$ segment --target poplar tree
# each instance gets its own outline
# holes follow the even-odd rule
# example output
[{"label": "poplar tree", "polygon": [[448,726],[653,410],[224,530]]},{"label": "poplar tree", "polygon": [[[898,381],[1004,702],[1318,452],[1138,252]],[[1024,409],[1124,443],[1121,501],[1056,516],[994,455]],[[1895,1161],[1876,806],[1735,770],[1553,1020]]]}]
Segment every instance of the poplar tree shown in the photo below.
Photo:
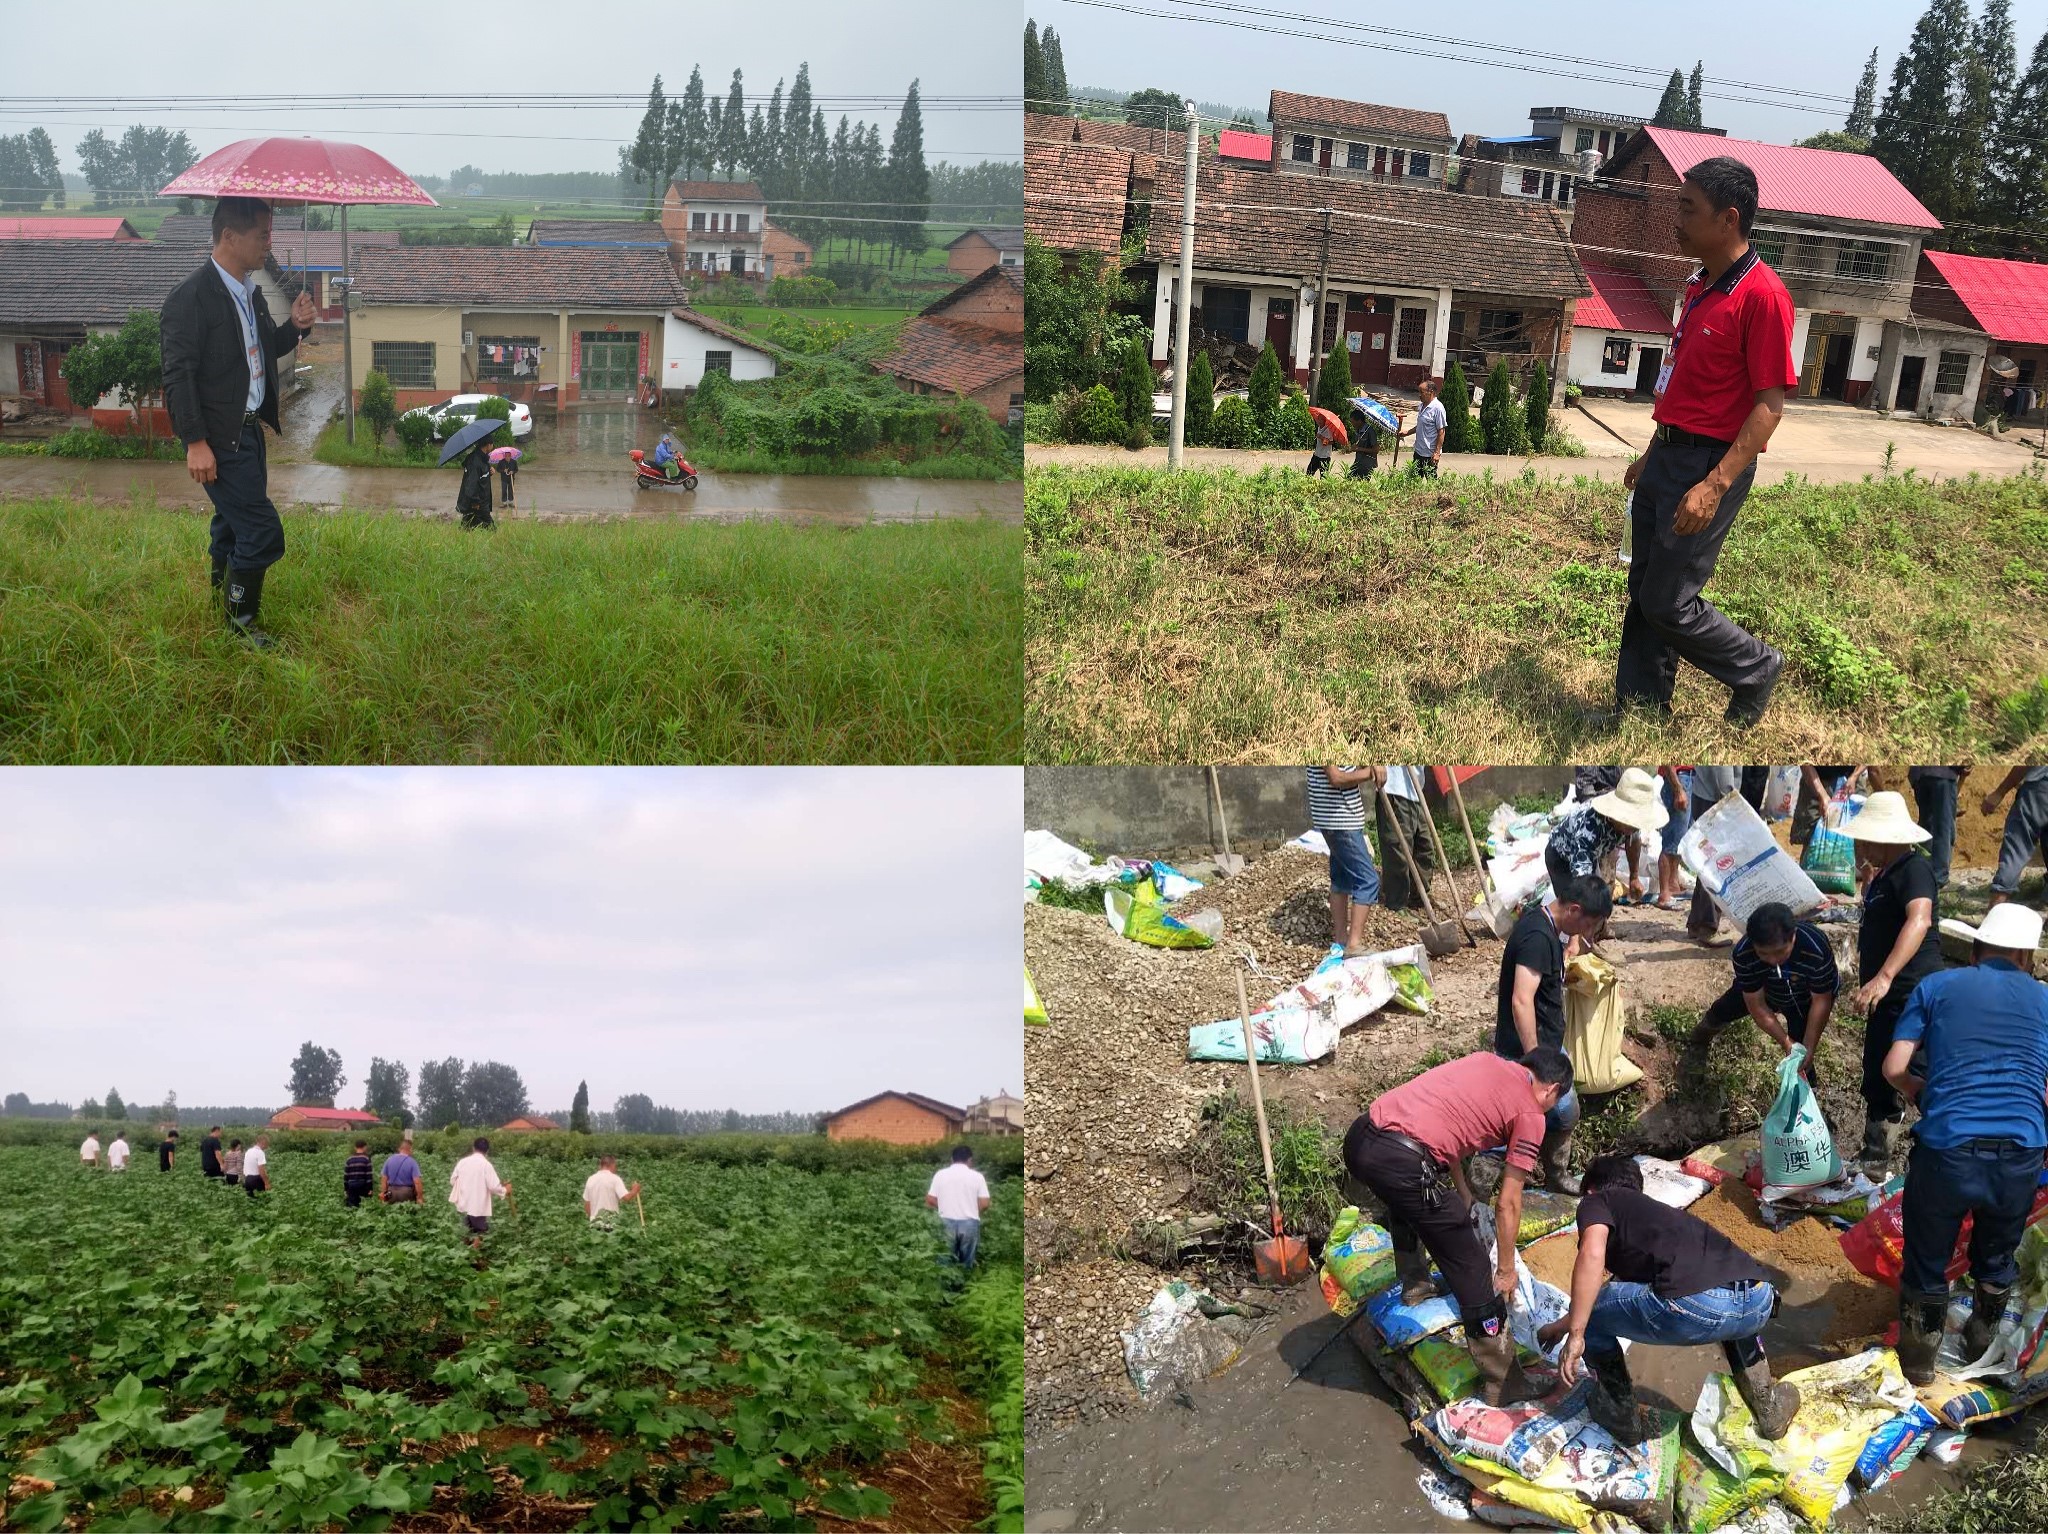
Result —
[{"label": "poplar tree", "polygon": [[1044,76],[1046,91],[1055,104],[1046,109],[1057,115],[1063,116],[1072,115],[1073,110],[1069,103],[1069,87],[1063,60],[1063,50],[1058,34],[1049,27],[1042,35],[1041,46],[1044,63]]},{"label": "poplar tree", "polygon": [[724,170],[727,179],[735,179],[739,168],[747,157],[747,118],[741,69],[735,68],[723,112],[716,158]]},{"label": "poplar tree", "polygon": [[1664,127],[1679,128],[1685,127],[1687,110],[1685,77],[1679,69],[1673,69],[1652,119],[1653,125]]},{"label": "poplar tree", "polygon": [[1050,110],[1044,57],[1042,52],[1035,19],[1027,19],[1024,35],[1023,76],[1026,112],[1046,112]]},{"label": "poplar tree", "polygon": [[890,148],[889,169],[891,200],[898,205],[892,211],[892,243],[898,251],[910,254],[922,253],[926,243],[925,224],[930,202],[929,175],[924,158],[919,83],[913,79],[901,109]]},{"label": "poplar tree", "polygon": [[1687,126],[1697,130],[1703,126],[1702,105],[1703,61],[1696,61],[1688,82],[1686,101]]},{"label": "poplar tree", "polygon": [[2028,68],[2016,84],[1996,126],[1989,160],[1989,185],[1984,222],[1999,227],[2000,232],[1985,231],[1986,248],[2014,252],[2048,239],[2048,31],[2044,31],[2034,50]]},{"label": "poplar tree", "polygon": [[1978,250],[1987,248],[1981,230],[1969,226],[1989,222],[1987,215],[1996,198],[1990,166],[1997,127],[2010,109],[2015,75],[2015,47],[2009,0],[1988,0],[1972,36],[1969,53],[1962,64],[1960,110],[1956,124],[1957,158],[1953,172],[1955,180],[1954,222],[1962,226],[1950,230],[1951,248]]},{"label": "poplar tree", "polygon": [[681,166],[683,179],[697,179],[706,157],[709,143],[709,130],[704,85],[700,69],[694,65],[682,99],[682,110],[679,123],[677,163]]},{"label": "poplar tree", "polygon": [[1878,65],[1878,49],[1873,47],[1856,90],[1851,110],[1844,126],[1846,133],[1868,142],[1873,135]]},{"label": "poplar tree", "polygon": [[1871,151],[1934,215],[1945,222],[1952,215],[1956,201],[1957,115],[1971,26],[1966,0],[1931,0],[1893,70],[1892,80],[1874,121]]}]

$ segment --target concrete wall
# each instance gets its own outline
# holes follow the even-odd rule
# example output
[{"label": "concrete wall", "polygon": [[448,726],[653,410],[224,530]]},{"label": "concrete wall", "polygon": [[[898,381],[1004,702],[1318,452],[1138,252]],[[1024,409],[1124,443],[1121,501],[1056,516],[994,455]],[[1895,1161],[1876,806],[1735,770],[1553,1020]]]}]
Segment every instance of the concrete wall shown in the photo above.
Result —
[{"label": "concrete wall", "polygon": [[[1584,390],[1596,393],[1606,391],[1633,392],[1641,348],[1649,347],[1668,352],[1670,337],[1661,335],[1574,327],[1565,374]],[[1627,369],[1619,373],[1604,372],[1602,367],[1606,342],[1617,335],[1633,342]]]},{"label": "concrete wall", "polygon": [[664,319],[663,366],[659,376],[665,390],[695,389],[702,381],[707,350],[723,350],[732,353],[732,377],[736,382],[774,378],[776,370],[772,356],[705,331],[671,314]]},{"label": "concrete wall", "polygon": [[[1098,855],[1163,856],[1221,851],[1205,769],[1195,767],[1025,767],[1024,822],[1027,829],[1048,828],[1067,841],[1090,848]],[[1256,851],[1290,840],[1310,827],[1303,767],[1221,767],[1217,774],[1233,850]],[[1525,792],[1560,797],[1572,778],[1570,766],[1495,767],[1461,785],[1478,833],[1493,804]]]},{"label": "concrete wall", "polygon": [[876,1140],[894,1144],[928,1144],[947,1138],[949,1131],[948,1122],[943,1116],[900,1098],[886,1097],[831,1121],[827,1127],[828,1138],[835,1140]]}]

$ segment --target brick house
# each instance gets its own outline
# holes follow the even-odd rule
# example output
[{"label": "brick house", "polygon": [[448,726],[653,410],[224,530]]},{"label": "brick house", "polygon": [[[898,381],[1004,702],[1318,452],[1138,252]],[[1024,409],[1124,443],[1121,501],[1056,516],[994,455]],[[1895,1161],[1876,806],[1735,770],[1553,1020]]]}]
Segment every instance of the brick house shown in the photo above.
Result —
[{"label": "brick house", "polygon": [[889,1091],[860,1101],[825,1117],[823,1122],[826,1135],[833,1140],[877,1140],[895,1144],[930,1144],[964,1132],[967,1115],[963,1110],[916,1093]]},{"label": "brick house", "polygon": [[0,239],[137,240],[142,238],[123,216],[0,216]]},{"label": "brick house", "polygon": [[[129,431],[133,418],[124,401],[113,394],[99,401],[73,402],[59,372],[65,353],[91,333],[119,331],[131,310],[159,311],[171,291],[194,271],[204,256],[187,248],[165,247],[149,240],[55,240],[38,238],[0,241],[0,397],[12,397],[33,408],[91,415],[94,424],[111,431]],[[155,431],[169,435],[168,417],[159,405],[153,411]]]},{"label": "brick house", "polygon": [[377,1127],[383,1122],[378,1116],[364,1111],[294,1105],[276,1113],[266,1122],[269,1128],[283,1130],[294,1129],[344,1131]]},{"label": "brick house", "polygon": [[675,181],[669,185],[662,204],[661,223],[682,271],[765,278],[774,274],[766,269],[765,231],[767,202],[757,182]]},{"label": "brick house", "polygon": [[1224,129],[1218,133],[1217,150],[1218,157],[1225,162],[1247,169],[1270,168],[1273,156],[1273,140],[1271,135],[1236,129]]},{"label": "brick house", "polygon": [[1634,272],[1582,258],[1582,267],[1593,291],[1576,305],[1566,377],[1591,395],[1651,394],[1673,331],[1670,314]]},{"label": "brick house", "polygon": [[1025,140],[1026,235],[1040,244],[1067,253],[1091,251],[1113,258],[1119,254],[1129,212],[1133,152],[1112,145],[1090,144],[1052,137]]},{"label": "brick house", "polygon": [[549,393],[559,402],[632,399],[643,376],[663,377],[662,345],[668,313],[686,302],[686,289],[668,257],[658,250],[562,246],[460,247],[413,246],[365,250],[358,259],[357,283],[362,303],[354,318],[354,389],[374,367],[392,380],[402,410],[468,392],[497,392],[526,401]]},{"label": "brick house", "polygon": [[[1923,250],[1917,271],[1912,312],[1904,323],[1888,323],[1875,387],[1875,403],[1879,407],[1971,421],[1993,411],[2014,423],[2048,423],[2048,264]],[[2009,363],[2010,377],[1998,377],[1992,366]]]},{"label": "brick house", "polygon": [[982,404],[998,422],[1020,422],[1023,403],[1023,278],[1020,266],[996,265],[925,307],[902,327],[896,349],[874,365],[916,394],[961,394]]},{"label": "brick house", "polygon": [[973,1134],[1012,1135],[1024,1133],[1024,1100],[1003,1091],[978,1100],[966,1111],[966,1132]]},{"label": "brick house", "polygon": [[[1552,208],[1390,185],[1253,172],[1206,160],[1199,166],[1192,325],[1209,336],[1254,346],[1270,339],[1293,379],[1306,383],[1313,360],[1344,337],[1354,385],[1410,388],[1457,359],[1471,378],[1503,359],[1518,376],[1542,360],[1559,390],[1574,304],[1590,291],[1560,218]],[[1173,329],[1180,228],[1181,170],[1162,162],[1146,254],[1155,265],[1152,347],[1154,365],[1166,366]],[[1328,279],[1317,326],[1317,280],[1326,260]]]},{"label": "brick house", "polygon": [[777,276],[803,276],[809,274],[815,255],[814,246],[790,233],[771,220],[765,222],[762,246],[763,276],[771,280]]},{"label": "brick house", "polygon": [[1273,90],[1270,95],[1272,171],[1284,174],[1444,190],[1453,141],[1447,118],[1441,113]]},{"label": "brick house", "polygon": [[558,1131],[561,1126],[545,1116],[536,1114],[521,1116],[499,1127],[499,1133],[517,1133]]},{"label": "brick house", "polygon": [[1758,178],[1760,202],[1751,244],[1785,281],[1796,309],[1791,353],[1802,371],[1797,396],[1859,402],[1868,397],[1878,368],[1885,324],[1907,319],[1922,240],[1941,225],[1879,161],[1867,155],[1773,145],[1648,125],[1628,138],[1596,183],[1579,186],[1572,235],[1586,259],[1636,272],[1660,304],[1676,302],[1695,264],[1671,250],[1677,194],[1685,170],[1708,157],[1727,154],[1749,165]]},{"label": "brick house", "polygon": [[946,245],[948,269],[963,278],[971,278],[993,265],[1022,265],[1025,233],[1022,228],[970,228]]},{"label": "brick house", "polygon": [[[341,238],[338,230],[293,230],[274,233],[271,266],[287,287],[303,274],[321,320],[338,323],[341,319]],[[401,238],[398,230],[352,231],[349,238],[349,261],[360,271],[360,255],[365,249],[400,246]]]}]

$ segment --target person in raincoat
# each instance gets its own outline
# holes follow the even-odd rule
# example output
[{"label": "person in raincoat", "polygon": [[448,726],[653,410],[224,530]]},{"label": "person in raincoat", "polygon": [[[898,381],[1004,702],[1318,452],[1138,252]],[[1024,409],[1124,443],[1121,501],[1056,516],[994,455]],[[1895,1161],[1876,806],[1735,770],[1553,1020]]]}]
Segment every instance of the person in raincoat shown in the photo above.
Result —
[{"label": "person in raincoat", "polygon": [[501,502],[509,508],[514,505],[514,479],[519,469],[522,455],[520,448],[507,446],[490,449],[490,460],[498,475]]},{"label": "person in raincoat", "polygon": [[463,528],[495,528],[492,512],[491,467],[486,438],[471,448],[464,460],[464,471],[458,494],[458,508]]}]

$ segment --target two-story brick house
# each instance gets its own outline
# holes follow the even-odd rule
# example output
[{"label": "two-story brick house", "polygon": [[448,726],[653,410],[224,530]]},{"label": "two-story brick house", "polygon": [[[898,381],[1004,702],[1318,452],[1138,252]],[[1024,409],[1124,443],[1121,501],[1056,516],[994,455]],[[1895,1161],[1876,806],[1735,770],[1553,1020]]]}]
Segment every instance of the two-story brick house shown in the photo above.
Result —
[{"label": "two-story brick house", "polygon": [[1447,118],[1441,113],[1274,90],[1270,94],[1272,169],[1277,172],[1443,191],[1453,140]]},{"label": "two-story brick house", "polygon": [[661,222],[681,271],[767,277],[764,242],[767,218],[765,198],[757,182],[678,181],[672,182],[664,198]]}]

